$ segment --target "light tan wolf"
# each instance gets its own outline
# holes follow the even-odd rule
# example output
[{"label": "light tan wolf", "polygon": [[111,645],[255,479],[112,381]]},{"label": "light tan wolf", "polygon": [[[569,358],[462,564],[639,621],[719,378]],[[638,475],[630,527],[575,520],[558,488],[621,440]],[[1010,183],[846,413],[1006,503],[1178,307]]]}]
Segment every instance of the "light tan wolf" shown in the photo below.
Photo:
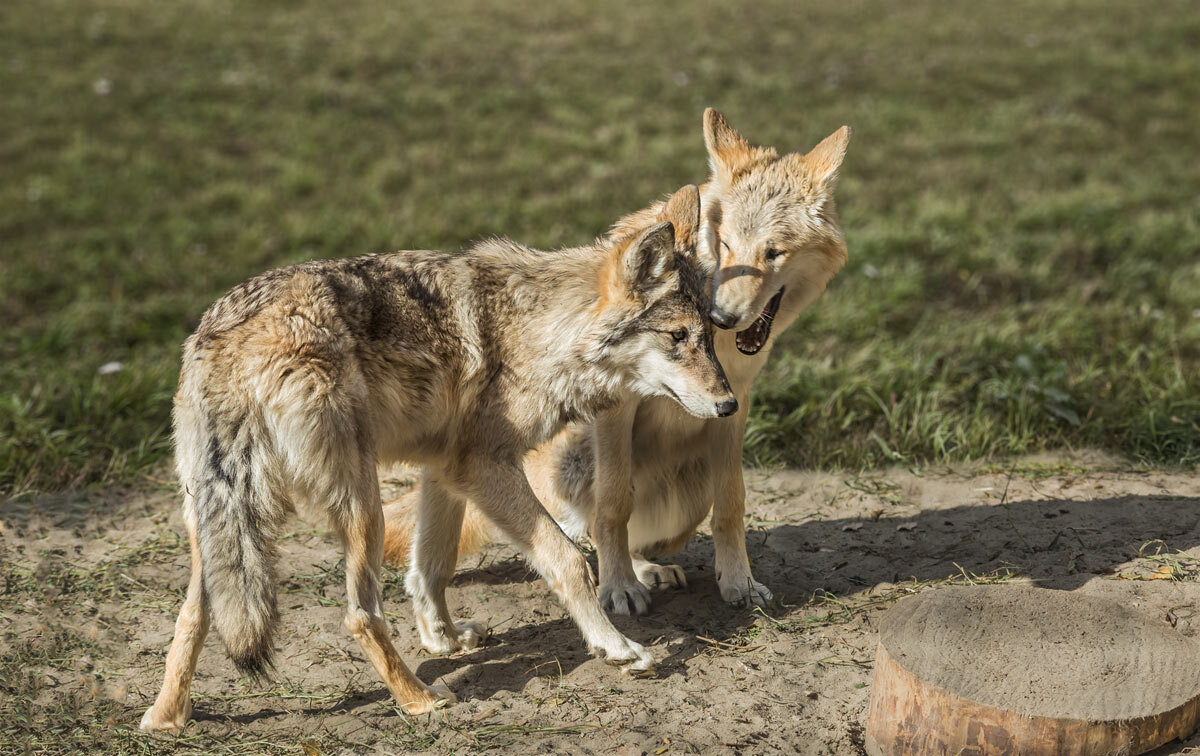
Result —
[{"label": "light tan wolf", "polygon": [[[646,397],[615,407],[592,423],[572,425],[526,458],[525,470],[541,501],[573,539],[589,533],[597,546],[602,604],[618,614],[644,613],[650,605],[650,588],[686,585],[682,568],[648,561],[682,550],[711,509],[717,582],[722,598],[735,605],[767,605],[773,592],[753,578],[745,546],[742,445],[752,383],[766,362],[775,337],[821,294],[849,257],[832,195],[851,131],[843,126],[806,154],[778,155],[774,149],[752,146],[712,108],[704,114],[704,135],[712,171],[711,181],[701,187],[702,221],[700,251],[713,284],[712,320],[723,329],[715,338],[716,351],[742,409],[733,418],[701,419],[682,414],[671,402]],[[412,492],[387,505],[386,559],[401,564],[409,555],[416,493]],[[468,507],[458,553],[467,554],[501,536],[481,512]],[[661,202],[618,221],[611,234],[622,236],[662,211]]]},{"label": "light tan wolf", "polygon": [[191,543],[192,575],[167,659],[164,687],[141,722],[144,729],[179,729],[190,717],[189,687],[210,620],[237,666],[254,674],[268,665],[277,618],[274,549],[277,529],[295,506],[326,515],[342,542],[346,558],[347,606],[345,625],[405,711],[419,714],[454,699],[447,689],[430,689],[409,670],[392,645],[381,602],[379,577],[384,531],[376,462],[407,461],[424,466],[418,534],[407,584],[424,646],[444,651],[477,645],[487,630],[478,624],[452,621],[443,592],[454,568],[465,500],[474,501],[524,552],[575,620],[592,652],[632,673],[652,672],[653,660],[643,647],[619,634],[602,610],[586,559],[539,503],[520,466],[525,453],[573,421],[626,401],[626,394],[669,397],[702,418],[733,414],[738,406],[714,353],[704,274],[682,253],[695,245],[700,199],[695,186],[682,189],[639,233],[574,249],[538,253],[506,240],[489,240],[457,255],[418,251],[305,263],[264,274],[232,290],[209,309],[186,344],[174,412],[177,466],[184,492],[183,512]]}]

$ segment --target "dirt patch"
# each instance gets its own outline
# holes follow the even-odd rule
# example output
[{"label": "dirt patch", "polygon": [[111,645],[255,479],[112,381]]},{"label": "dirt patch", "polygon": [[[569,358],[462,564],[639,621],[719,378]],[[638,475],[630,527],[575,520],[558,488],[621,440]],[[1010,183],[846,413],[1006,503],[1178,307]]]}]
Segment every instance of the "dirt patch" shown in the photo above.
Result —
[{"label": "dirt patch", "polygon": [[[180,739],[150,738],[135,729],[156,691],[189,568],[176,494],[169,488],[8,502],[0,510],[0,752],[161,751],[304,753],[502,750],[521,753],[860,753],[879,614],[901,597],[942,583],[1019,582],[1116,598],[1128,608],[1168,620],[1189,638],[1200,634],[1200,477],[1131,470],[1094,455],[1026,460],[997,469],[890,471],[858,476],[781,471],[748,471],[749,547],[756,575],[783,600],[769,612],[732,609],[719,599],[712,573],[712,542],[700,535],[679,558],[691,587],[657,595],[650,617],[617,619],[617,626],[661,659],[657,679],[631,680],[587,655],[579,634],[540,582],[508,548],[493,548],[462,566],[448,597],[458,616],[489,622],[494,640],[479,650],[445,658],[422,656],[398,571],[386,573],[386,593],[395,642],[422,679],[447,683],[463,702],[433,717],[403,719],[343,626],[344,577],[338,551],[325,529],[298,523],[283,541],[282,625],[274,679],[262,684],[239,678],[214,637],[207,642],[195,684],[195,720]],[[1162,753],[1186,753],[1190,746],[1178,743]]]}]

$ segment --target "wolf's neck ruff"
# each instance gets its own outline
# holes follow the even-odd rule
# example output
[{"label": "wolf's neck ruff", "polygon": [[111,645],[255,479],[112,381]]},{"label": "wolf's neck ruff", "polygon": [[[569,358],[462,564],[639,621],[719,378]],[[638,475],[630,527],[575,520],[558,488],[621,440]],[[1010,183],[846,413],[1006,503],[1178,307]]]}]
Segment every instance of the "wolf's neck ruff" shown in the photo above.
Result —
[{"label": "wolf's neck ruff", "polygon": [[[484,367],[495,374],[495,385],[528,405],[526,416],[535,419],[529,431],[534,443],[540,443],[570,421],[586,420],[619,401],[628,378],[605,363],[599,352],[603,332],[589,312],[596,297],[596,284],[607,258],[592,247],[537,253],[508,241],[498,240],[480,244],[468,253],[472,268],[504,279],[507,285],[502,298],[480,303],[483,310],[500,313],[503,321],[518,326],[490,336],[492,344],[499,349],[495,362]],[[508,369],[518,363],[521,370]]]}]

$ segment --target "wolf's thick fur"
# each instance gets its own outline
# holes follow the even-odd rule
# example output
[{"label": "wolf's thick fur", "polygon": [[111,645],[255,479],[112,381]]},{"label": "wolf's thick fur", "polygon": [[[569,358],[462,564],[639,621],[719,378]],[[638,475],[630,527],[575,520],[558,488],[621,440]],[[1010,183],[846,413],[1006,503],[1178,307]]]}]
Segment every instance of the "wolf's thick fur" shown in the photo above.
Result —
[{"label": "wolf's thick fur", "polygon": [[503,239],[484,242],[461,254],[407,252],[300,264],[260,276],[236,288],[211,307],[186,343],[174,414],[178,469],[185,494],[184,517],[192,544],[192,578],[168,657],[165,685],[141,724],[148,729],[179,729],[190,715],[188,688],[210,619],[234,661],[244,670],[259,671],[268,663],[277,615],[273,551],[277,528],[295,506],[325,514],[340,537],[346,556],[347,626],[405,711],[418,714],[453,699],[448,690],[432,690],[414,676],[392,646],[381,603],[379,576],[384,530],[376,470],[377,462],[410,461],[425,467],[407,584],[423,643],[435,652],[475,646],[487,629],[451,619],[443,592],[454,568],[465,500],[471,499],[525,552],[577,622],[590,650],[633,673],[652,670],[650,654],[615,630],[602,610],[585,558],[539,504],[520,467],[525,453],[572,421],[584,421],[635,396],[670,396],[698,415],[714,417],[737,409],[713,350],[703,275],[675,245],[693,246],[699,221],[699,192],[688,186],[640,233],[576,249],[539,253]]},{"label": "wolf's thick fur", "polygon": [[[701,187],[702,223],[700,250],[713,282],[713,318],[727,329],[716,333],[715,348],[742,409],[733,418],[705,420],[687,416],[670,403],[654,398],[636,399],[601,415],[595,422],[573,425],[526,457],[525,472],[542,502],[572,538],[590,533],[598,549],[601,602],[617,613],[644,613],[650,605],[649,588],[685,585],[683,571],[675,565],[658,565],[648,560],[680,551],[711,510],[716,571],[721,596],[733,605],[767,604],[773,593],[753,578],[745,547],[742,445],[752,383],[766,361],[774,341],[820,294],[849,258],[832,195],[851,132],[843,126],[809,152],[780,155],[772,148],[755,147],[729,126],[721,114],[709,108],[704,117],[704,134],[712,171],[710,182]],[[411,530],[406,521],[418,494],[411,493],[385,506],[387,560],[399,564],[407,559]],[[480,512],[472,507],[467,512],[458,552],[465,554],[501,537]],[[619,221],[611,232],[619,237],[661,212],[660,202]],[[773,298],[782,291],[774,313],[768,309]],[[739,345],[760,348],[746,355]]]}]

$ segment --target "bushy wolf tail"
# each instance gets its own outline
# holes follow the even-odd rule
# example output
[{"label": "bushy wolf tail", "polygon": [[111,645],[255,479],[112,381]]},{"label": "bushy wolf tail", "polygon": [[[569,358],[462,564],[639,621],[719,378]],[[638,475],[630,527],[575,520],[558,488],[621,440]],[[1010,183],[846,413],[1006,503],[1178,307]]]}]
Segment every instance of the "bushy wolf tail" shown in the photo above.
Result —
[{"label": "bushy wolf tail", "polygon": [[[419,487],[384,505],[385,528],[384,560],[388,565],[399,566],[407,564],[410,558],[420,494]],[[458,549],[459,558],[475,552],[500,539],[500,532],[486,516],[474,505],[468,504],[465,511]]]},{"label": "bushy wolf tail", "polygon": [[202,561],[203,586],[213,624],[233,662],[242,671],[255,676],[263,675],[270,665],[273,632],[278,620],[276,577],[274,565],[276,532],[280,519],[277,505],[266,494],[263,480],[255,480],[253,439],[240,438],[233,442],[245,445],[243,453],[235,453],[213,436],[207,438],[201,462],[194,459],[199,470],[193,497],[197,537]]}]

